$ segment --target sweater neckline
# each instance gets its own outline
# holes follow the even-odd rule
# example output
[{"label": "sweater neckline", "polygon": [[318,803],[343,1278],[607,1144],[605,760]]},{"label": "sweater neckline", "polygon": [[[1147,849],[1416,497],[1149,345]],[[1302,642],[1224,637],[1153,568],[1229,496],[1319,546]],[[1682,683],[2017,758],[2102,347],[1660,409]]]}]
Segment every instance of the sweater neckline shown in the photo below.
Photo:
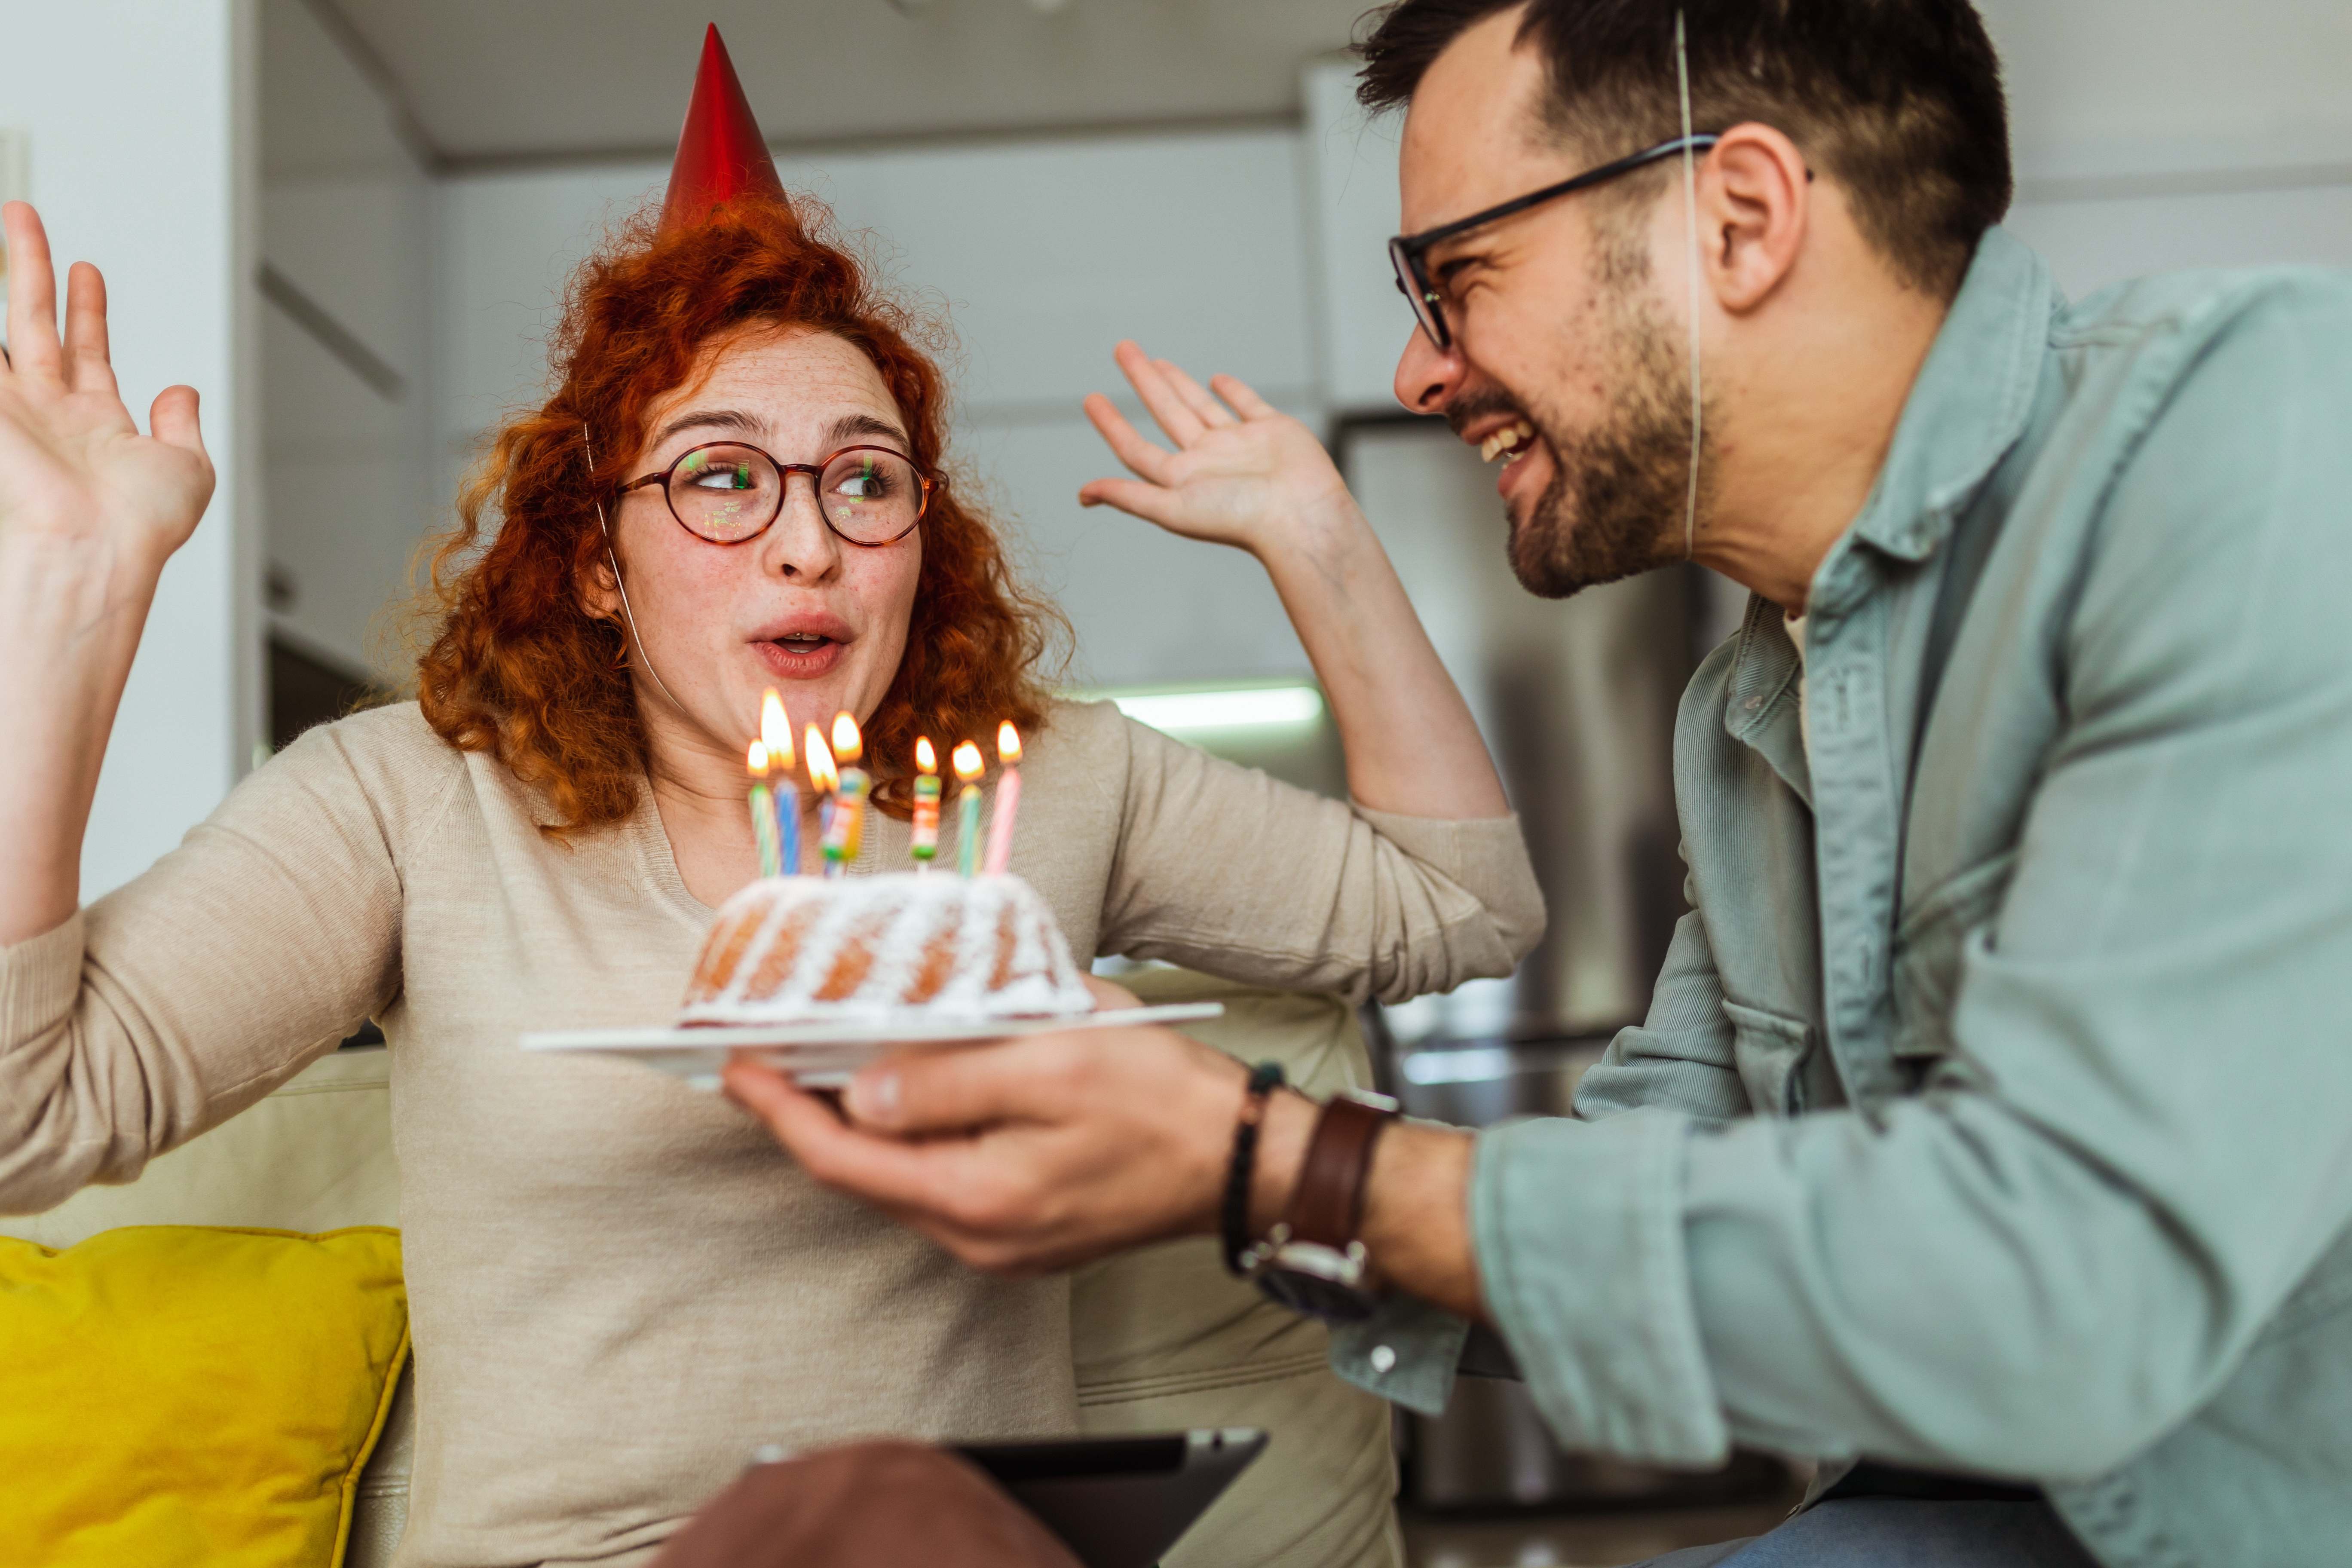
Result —
[{"label": "sweater neckline", "polygon": [[642,876],[669,908],[698,933],[707,930],[717,911],[695,896],[685,885],[676,861],[674,849],[662,822],[649,774],[640,773],[637,805],[628,819],[627,829],[638,858]]}]

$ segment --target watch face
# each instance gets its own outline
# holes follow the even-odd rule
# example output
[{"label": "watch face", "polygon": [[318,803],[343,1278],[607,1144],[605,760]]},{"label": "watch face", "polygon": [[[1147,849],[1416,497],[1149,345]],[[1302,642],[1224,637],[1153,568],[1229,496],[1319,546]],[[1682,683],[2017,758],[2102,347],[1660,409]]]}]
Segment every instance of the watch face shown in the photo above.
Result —
[{"label": "watch face", "polygon": [[1343,1251],[1314,1243],[1291,1241],[1275,1247],[1255,1272],[1256,1280],[1265,1294],[1286,1307],[1329,1321],[1359,1321],[1372,1316],[1377,1299],[1362,1287],[1367,1268],[1360,1243]]},{"label": "watch face", "polygon": [[1360,1290],[1315,1274],[1294,1270],[1276,1264],[1265,1268],[1257,1277],[1258,1286],[1269,1298],[1292,1310],[1328,1321],[1354,1321],[1370,1318],[1376,1306],[1372,1300]]}]

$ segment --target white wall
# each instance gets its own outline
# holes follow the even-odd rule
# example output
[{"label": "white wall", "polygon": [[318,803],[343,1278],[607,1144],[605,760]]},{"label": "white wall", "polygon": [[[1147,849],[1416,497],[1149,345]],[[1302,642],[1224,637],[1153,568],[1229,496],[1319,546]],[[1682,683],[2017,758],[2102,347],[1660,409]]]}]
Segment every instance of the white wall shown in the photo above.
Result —
[{"label": "white wall", "polygon": [[[1237,374],[1278,405],[1320,418],[1297,136],[1277,131],[1150,135],[779,158],[786,185],[826,200],[904,289],[948,319],[960,342],[955,452],[992,500],[1036,581],[1064,597],[1079,632],[1081,678],[1108,684],[1303,671],[1307,663],[1255,563],[1234,552],[1169,538],[1122,514],[1085,511],[1074,500],[1079,483],[1118,469],[1078,411],[1087,390],[1123,391],[1109,350],[1124,335],[1196,370]],[[530,395],[545,374],[543,342],[563,277],[611,222],[659,195],[667,166],[645,164],[460,176],[440,189],[438,427],[450,482],[498,412]]]},{"label": "white wall", "polygon": [[2352,63],[2352,5],[2326,0],[1976,0],[2002,58],[2011,106],[2016,166],[2024,181],[2143,174],[2158,171],[2224,171],[2347,163],[2352,102],[2344,87]]},{"label": "white wall", "polygon": [[251,395],[255,155],[251,120],[257,39],[249,0],[0,0],[0,31],[9,64],[0,121],[28,133],[31,196],[43,213],[59,264],[91,258],[109,279],[113,359],[126,402],[142,423],[155,394],[175,381],[194,384],[220,484],[198,532],[166,568],[115,727],[82,857],[83,897],[90,900],[142,871],[216,804],[245,767],[260,722],[259,647],[256,630]]},{"label": "white wall", "polygon": [[[301,0],[262,0],[262,245],[265,262],[348,338],[341,353],[277,299],[267,302],[262,318],[266,535],[271,579],[284,594],[268,614],[272,633],[353,676],[373,669],[396,684],[404,674],[385,614],[404,597],[408,565],[423,533],[446,517],[432,457],[429,305],[433,205],[428,176],[396,132],[389,107]],[[391,379],[355,371],[351,342]]]}]

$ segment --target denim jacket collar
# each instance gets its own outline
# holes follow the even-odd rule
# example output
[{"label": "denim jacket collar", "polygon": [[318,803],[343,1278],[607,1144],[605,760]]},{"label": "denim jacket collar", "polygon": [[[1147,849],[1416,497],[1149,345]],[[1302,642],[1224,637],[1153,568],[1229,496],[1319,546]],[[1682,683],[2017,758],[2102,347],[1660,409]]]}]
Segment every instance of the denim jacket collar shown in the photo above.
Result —
[{"label": "denim jacket collar", "polygon": [[2063,302],[2041,258],[1997,226],[1984,236],[1964,281],[1906,399],[1886,458],[1861,513],[1816,573],[1810,604],[1814,610],[1833,610],[1859,585],[1850,562],[1852,541],[1865,542],[1885,554],[1913,563],[1927,560],[1941,545],[1954,521],[2026,430],[2039,385],[2053,314]]},{"label": "denim jacket collar", "polygon": [[[1822,560],[1809,592],[1808,616],[1816,637],[1834,637],[1834,625],[1878,580],[1859,547],[1904,562],[1924,562],[1940,549],[1953,523],[2028,428],[2039,387],[2052,320],[2063,304],[2044,263],[2029,248],[1996,226],[1983,237],[1967,276],[1907,396],[1885,459],[1861,511]],[[1795,732],[1800,661],[1775,605],[1754,599],[1739,634],[1724,721],[1727,732],[1759,750],[1799,795],[1810,798],[1810,770]]]}]

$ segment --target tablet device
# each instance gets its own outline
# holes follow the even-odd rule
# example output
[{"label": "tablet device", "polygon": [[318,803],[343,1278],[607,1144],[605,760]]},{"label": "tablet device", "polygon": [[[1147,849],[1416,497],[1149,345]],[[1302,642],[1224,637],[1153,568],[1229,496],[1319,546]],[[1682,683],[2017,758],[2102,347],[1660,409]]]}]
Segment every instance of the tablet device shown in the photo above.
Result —
[{"label": "tablet device", "polygon": [[1265,1447],[1268,1436],[1258,1428],[1226,1428],[1145,1435],[958,1445],[953,1449],[975,1464],[1059,1537],[1087,1568],[1151,1568]]}]

